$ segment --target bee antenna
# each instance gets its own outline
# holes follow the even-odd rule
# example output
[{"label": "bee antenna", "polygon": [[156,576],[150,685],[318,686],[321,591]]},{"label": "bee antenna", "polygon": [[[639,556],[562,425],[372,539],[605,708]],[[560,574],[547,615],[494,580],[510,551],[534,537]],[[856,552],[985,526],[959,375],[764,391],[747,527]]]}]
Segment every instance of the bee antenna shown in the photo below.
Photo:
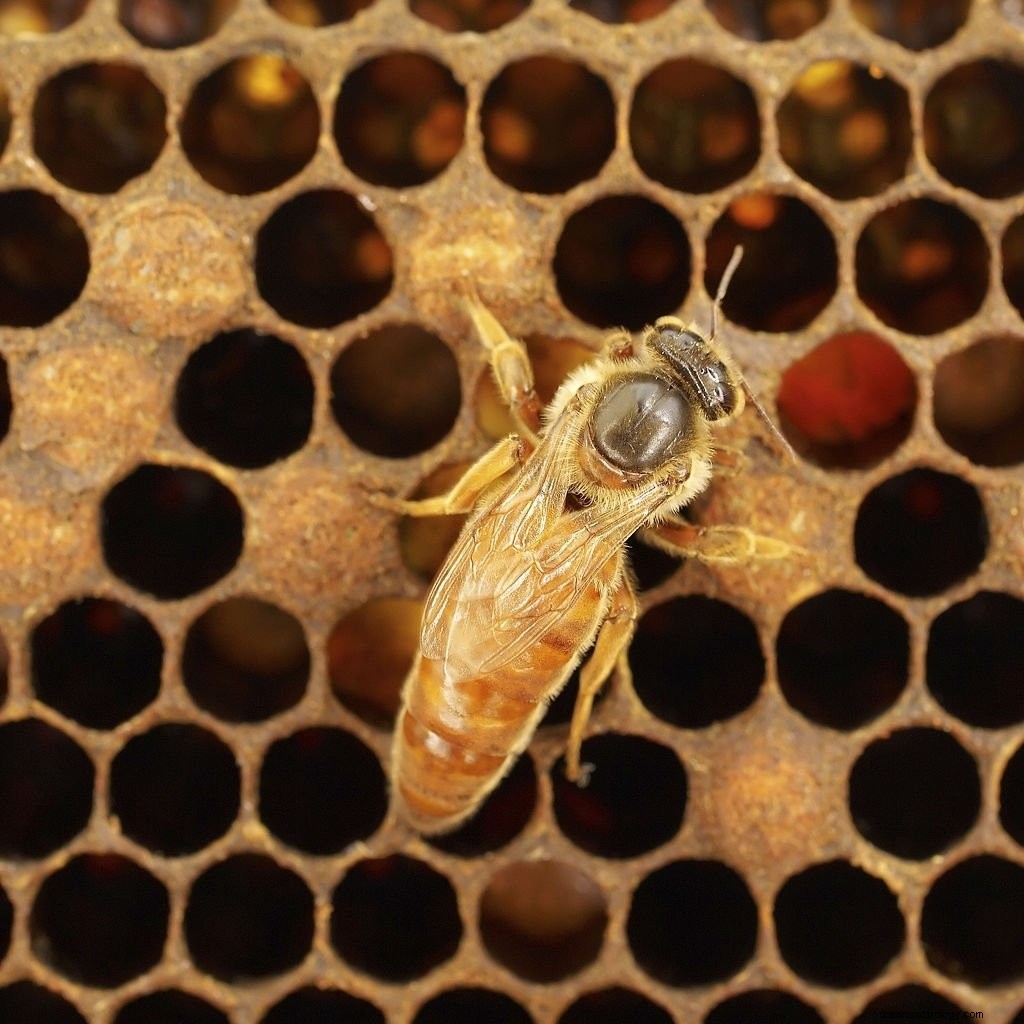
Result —
[{"label": "bee antenna", "polygon": [[743,256],[743,246],[737,245],[734,250],[720,281],[712,307],[710,333],[711,340],[716,337],[719,311],[734,274]]}]

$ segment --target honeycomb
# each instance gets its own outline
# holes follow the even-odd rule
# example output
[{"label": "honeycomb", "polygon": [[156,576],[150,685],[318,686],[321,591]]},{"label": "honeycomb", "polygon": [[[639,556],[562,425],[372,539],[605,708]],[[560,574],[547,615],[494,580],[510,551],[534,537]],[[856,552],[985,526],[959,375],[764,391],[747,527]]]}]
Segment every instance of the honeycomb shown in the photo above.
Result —
[{"label": "honeycomb", "polygon": [[[1010,0],[5,0],[0,1],[0,664],[0,1022],[64,1024],[461,1024],[822,1024],[932,1018],[1024,1023],[1024,103],[1024,5]],[[554,703],[527,753],[469,825],[428,843],[389,812],[386,766],[399,687],[415,646],[422,596],[460,524],[400,518],[371,502],[372,494],[438,494],[508,426],[478,343],[453,297],[469,282],[511,331],[525,338],[545,396],[618,325],[634,330],[671,311],[705,326],[723,269],[737,243],[746,253],[723,305],[722,337],[798,455],[788,463],[749,414],[725,440],[747,456],[743,471],[720,475],[692,513],[699,521],[739,523],[803,549],[786,562],[716,570],[630,543],[643,606],[627,678],[612,678],[596,708],[583,755],[596,769],[584,790],[561,773],[572,690]]]}]

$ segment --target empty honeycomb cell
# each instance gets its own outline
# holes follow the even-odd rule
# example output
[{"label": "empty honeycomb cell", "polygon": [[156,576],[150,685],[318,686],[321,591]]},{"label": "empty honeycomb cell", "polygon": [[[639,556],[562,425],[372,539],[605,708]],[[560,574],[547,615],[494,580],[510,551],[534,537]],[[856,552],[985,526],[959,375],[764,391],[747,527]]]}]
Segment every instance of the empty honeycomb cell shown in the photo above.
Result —
[{"label": "empty honeycomb cell", "polygon": [[966,1015],[961,1007],[950,1000],[920,985],[908,984],[875,996],[854,1019],[852,1024],[883,1024],[894,1019],[957,1019]]},{"label": "empty honeycomb cell", "polygon": [[896,702],[908,682],[910,640],[908,624],[902,615],[877,599],[850,590],[832,589],[806,599],[787,613],[777,634],[776,649],[779,685],[788,703],[813,722],[844,731],[856,729],[877,717]]},{"label": "empty honeycomb cell", "polygon": [[162,641],[149,620],[133,608],[106,598],[85,597],[67,601],[36,626],[31,635],[33,689],[37,697],[69,718],[95,729],[111,729],[132,717],[153,701],[159,692],[163,654]]},{"label": "empty honeycomb cell", "polygon": [[680,307],[689,290],[691,267],[690,244],[678,219],[657,202],[639,195],[606,196],[574,212],[567,220],[556,247],[553,268],[557,290],[567,309],[582,320],[601,327],[622,326],[635,331]]},{"label": "empty honeycomb cell", "polygon": [[235,9],[238,0],[118,0],[118,18],[122,26],[139,42],[145,46],[165,50],[175,49],[198,43],[216,33]]},{"label": "empty honeycomb cell", "polygon": [[259,778],[259,815],[264,824],[282,841],[304,852],[321,855],[340,852],[354,842],[368,838],[379,828],[387,809],[387,783],[377,756],[356,737],[340,729],[308,728],[274,742],[264,755]]},{"label": "empty honeycomb cell", "polygon": [[904,176],[911,153],[912,129],[908,97],[904,89],[875,65],[868,67],[843,60],[826,60],[810,65],[795,82],[792,89],[780,105],[777,115],[780,151],[787,163],[804,179],[834,198],[847,199],[877,194]]},{"label": "empty honeycomb cell", "polygon": [[196,995],[176,989],[165,989],[140,996],[125,1004],[114,1017],[113,1024],[230,1024],[225,1012]]},{"label": "empty honeycomb cell", "polygon": [[926,655],[926,677],[928,688],[942,706],[963,721],[984,728],[1002,728],[1024,722],[1024,689],[1020,684],[1020,668],[1024,661],[1024,601],[1008,594],[983,590],[967,600],[955,604],[939,615],[931,624]]},{"label": "empty honeycomb cell", "polygon": [[934,379],[933,413],[936,426],[946,443],[976,464],[990,466],[1010,466],[1024,461],[1024,343],[1017,337],[1003,336],[983,339],[965,349],[946,357],[936,368]]},{"label": "empty honeycomb cell", "polygon": [[[549,704],[540,724],[541,728],[566,726],[570,722],[579,692],[579,679],[581,667],[577,666],[571,674],[564,687]],[[608,691],[607,685],[601,685],[594,699],[594,707],[598,706],[606,698]]]},{"label": "empty honeycomb cell", "polygon": [[925,898],[921,914],[921,943],[929,963],[945,975],[978,987],[1011,984],[1024,976],[1024,867],[994,855],[981,854],[955,864],[935,881]]},{"label": "empty honeycomb cell", "polygon": [[205,472],[187,467],[143,464],[115,484],[103,498],[101,510],[101,539],[105,561],[112,572],[130,585],[166,600],[183,598],[213,584],[233,568],[242,551],[244,531],[243,511],[235,495],[223,484]]},{"label": "empty honeycomb cell", "polygon": [[486,949],[495,960],[518,976],[530,982],[548,983],[558,981],[577,973],[597,958],[602,947],[608,919],[605,897],[597,883],[577,867],[556,861],[543,859],[516,862],[501,868],[492,875],[481,897],[479,911],[480,936]]},{"label": "empty honeycomb cell", "polygon": [[551,771],[555,815],[560,828],[576,845],[599,856],[617,858],[633,857],[658,847],[672,838],[682,825],[688,789],[685,768],[670,748],[640,736],[607,733],[586,739],[582,747],[582,762],[592,767],[585,788],[570,782],[565,774],[564,758],[558,761]]},{"label": "empty honeycomb cell", "polygon": [[390,729],[399,708],[401,689],[419,645],[422,601],[404,598],[378,598],[356,608],[337,623],[329,636],[327,647],[328,670],[332,691],[340,703],[372,725]]},{"label": "empty honeycomb cell", "polygon": [[89,853],[76,855],[44,880],[35,896],[29,926],[32,949],[37,958],[71,980],[98,988],[114,988],[148,971],[161,959],[169,921],[169,896],[163,884],[132,860],[114,853]]},{"label": "empty honeycomb cell", "polygon": [[[440,568],[462,529],[467,517],[462,515],[414,516],[402,515],[398,522],[398,541],[403,564],[428,583]],[[463,476],[470,462],[443,465],[426,476],[408,497],[413,500],[446,494]]]},{"label": "empty honeycomb cell", "polygon": [[390,458],[402,458],[423,452],[440,442],[452,429],[461,407],[462,396],[458,364],[446,342],[415,324],[386,325],[350,343],[337,358],[331,370],[331,408],[337,423],[354,444],[372,454]]},{"label": "empty honeycomb cell", "polygon": [[636,87],[629,116],[629,136],[633,154],[642,170],[653,179],[683,192],[702,193],[718,190],[749,173],[758,161],[761,147],[759,112],[753,92],[744,80],[713,64],[690,58],[679,58],[663,63],[650,72]]},{"label": "empty honeycomb cell", "polygon": [[1003,236],[1001,247],[1003,280],[1003,284],[1010,302],[1015,306],[1019,314],[1024,316],[1024,216],[1019,216],[1010,223]]},{"label": "empty honeycomb cell", "polygon": [[829,7],[828,0],[763,0],[757,3],[746,0],[705,0],[705,5],[721,26],[733,34],[752,41],[789,40],[796,39],[815,26],[827,15]]},{"label": "empty honeycomb cell", "polygon": [[802,456],[825,468],[856,469],[868,467],[891,455],[907,437],[912,426],[918,394],[915,376],[895,349],[871,333],[856,331],[833,336],[790,365],[783,374],[777,398],[781,430]]},{"label": "empty honeycomb cell", "polygon": [[676,557],[644,542],[636,534],[627,541],[626,547],[628,563],[639,592],[655,588],[672,576],[680,565],[680,560]]},{"label": "empty honeycomb cell", "polygon": [[791,993],[775,989],[759,989],[740,993],[725,1000],[713,1008],[704,1020],[704,1024],[747,1024],[751,1021],[766,1021],[772,1024],[823,1024],[823,1018],[818,1011]]},{"label": "empty honeycomb cell", "polygon": [[371,184],[400,188],[425,184],[443,171],[462,148],[465,129],[466,107],[465,90],[445,65],[426,55],[413,52],[392,52],[369,60],[347,73],[339,93],[334,120],[334,133],[341,157],[350,170]]},{"label": "empty honeycomb cell", "polygon": [[562,192],[598,174],[615,147],[615,104],[607,82],[579,62],[553,56],[534,56],[507,65],[489,85],[482,101],[481,118],[485,158],[493,174],[519,191],[550,194]]},{"label": "empty honeycomb cell", "polygon": [[166,856],[180,856],[196,852],[223,835],[236,819],[240,803],[240,771],[232,750],[213,733],[190,723],[164,722],[129,740],[114,758],[110,770],[110,810],[124,834],[148,849]]},{"label": "empty honeycomb cell", "polygon": [[852,0],[853,15],[868,29],[911,50],[920,51],[941,45],[951,39],[967,20],[972,0]]},{"label": "empty honeycomb cell", "polygon": [[269,7],[287,21],[306,27],[315,28],[333,25],[348,21],[355,17],[359,12],[372,6],[374,0],[268,0]]},{"label": "empty honeycomb cell", "polygon": [[673,0],[570,0],[570,6],[600,21],[611,24],[633,24],[645,22],[661,14],[673,5]]},{"label": "empty honeycomb cell", "polygon": [[430,24],[449,32],[471,31],[480,33],[493,31],[515,19],[529,7],[529,0],[443,0],[409,0],[409,9],[417,17]]},{"label": "empty honeycomb cell", "polygon": [[32,113],[33,145],[37,154],[58,181],[76,190],[98,193],[114,193],[132,179],[149,170],[166,143],[166,103],[161,92],[141,69],[124,63],[89,63],[66,69],[43,84],[37,92]]},{"label": "empty honeycomb cell", "polygon": [[307,327],[332,327],[376,306],[390,291],[393,278],[393,251],[368,212],[348,192],[324,189],[303,193],[277,207],[256,235],[255,278],[260,295],[284,318]]},{"label": "empty honeycomb cell", "polygon": [[312,426],[314,385],[307,363],[295,346],[275,336],[248,327],[215,336],[192,354],[178,379],[175,400],[177,422],[189,440],[221,461],[242,468],[261,468],[302,448]]},{"label": "empty honeycomb cell", "polygon": [[190,162],[207,182],[226,193],[248,195],[273,189],[295,175],[310,161],[317,149],[320,126],[319,110],[311,88],[297,69],[276,54],[262,53],[237,58],[219,68],[196,85],[182,116],[180,131],[181,143]]},{"label": "empty honeycomb cell", "polygon": [[912,596],[936,594],[973,574],[985,556],[989,540],[986,515],[977,490],[964,479],[929,468],[919,467],[887,479],[870,491],[861,501],[854,529],[855,560],[867,575],[893,591]]},{"label": "empty honeycomb cell", "polygon": [[21,719],[0,724],[0,856],[9,859],[44,857],[66,843],[84,828],[91,814],[93,799],[94,767],[88,756],[75,741],[56,728],[37,719]]},{"label": "empty honeycomb cell", "polygon": [[262,721],[295,705],[305,692],[310,670],[310,655],[301,623],[290,613],[275,605],[257,598],[238,596],[209,607],[189,628],[182,653],[181,672],[185,685],[197,705],[227,721],[244,722]]},{"label": "empty honeycomb cell", "polygon": [[1019,845],[1024,846],[1024,745],[1020,745],[1004,767],[1000,782],[999,797],[999,818],[1004,829]]},{"label": "empty honeycomb cell", "polygon": [[972,755],[949,734],[932,728],[919,727],[900,730],[873,742],[860,755],[851,770],[849,780],[849,803],[851,818],[862,835],[879,848],[908,859],[921,860],[937,855],[953,846],[974,825],[980,809],[981,795],[978,768]]},{"label": "empty honeycomb cell", "polygon": [[615,986],[584,994],[572,1003],[558,1019],[557,1024],[628,1024],[672,1024],[673,1018],[662,1005],[631,989]]},{"label": "empty honeycomb cell", "polygon": [[9,1024],[87,1024],[86,1020],[70,1002],[46,988],[26,980],[17,981],[0,988],[0,1018]]},{"label": "empty honeycomb cell", "polygon": [[906,928],[896,897],[884,881],[849,863],[839,860],[813,866],[788,879],[776,896],[774,918],[779,949],[785,962],[796,974],[812,983],[837,988],[848,988],[863,984],[879,976],[904,945]]},{"label": "empty honeycomb cell", "polygon": [[785,332],[806,328],[829,303],[837,287],[837,259],[835,241],[819,215],[807,204],[793,196],[763,192],[746,194],[733,200],[712,228],[707,240],[706,288],[712,296],[737,245],[742,245],[745,253],[722,306],[730,321],[754,330]]},{"label": "empty honeycomb cell", "polygon": [[70,306],[76,300],[85,284],[90,268],[89,250],[84,234],[74,219],[50,196],[32,189],[0,191],[0,326],[37,327],[47,323]]},{"label": "empty honeycomb cell", "polygon": [[634,688],[648,710],[665,721],[684,728],[698,729],[736,715],[755,701],[764,679],[765,661],[752,620],[729,604],[701,595],[687,595],[652,606],[641,618],[629,654]]},{"label": "empty honeycomb cell", "polygon": [[201,971],[227,982],[249,981],[285,973],[303,961],[310,949],[314,931],[314,900],[304,881],[295,873],[262,854],[243,853],[233,855],[205,870],[193,883],[184,916],[184,932],[192,962]]},{"label": "empty honeycomb cell", "polygon": [[359,861],[351,867],[334,891],[330,924],[331,943],[338,954],[352,967],[388,982],[403,982],[422,976],[451,958],[459,946],[464,931],[454,889],[449,879],[421,861],[397,854],[387,857]]},{"label": "empty honeycomb cell", "polygon": [[653,871],[639,885],[633,895],[626,925],[629,946],[639,966],[658,982],[679,987],[694,987],[714,983],[736,974],[754,956],[758,931],[757,907],[741,875],[723,863],[707,860],[678,860]]},{"label": "empty honeycomb cell", "polygon": [[519,1003],[506,994],[479,987],[466,987],[447,990],[427,1001],[414,1016],[412,1024],[479,1024],[483,1022],[490,1024],[532,1024],[533,1018]]},{"label": "empty honeycomb cell", "polygon": [[387,1024],[384,1015],[374,1004],[339,989],[304,986],[275,1003],[260,1020],[260,1024],[309,1024],[314,1021],[318,1024]]},{"label": "empty honeycomb cell", "polygon": [[910,334],[932,335],[948,330],[977,313],[988,289],[989,251],[977,223],[955,205],[927,197],[904,200],[877,213],[864,228],[856,244],[855,267],[857,292],[867,307],[887,325]]},{"label": "empty honeycomb cell", "polygon": [[429,838],[431,845],[447,853],[464,858],[478,857],[507,845],[523,830],[533,814],[538,798],[538,784],[535,766],[529,754],[523,754],[514,763],[511,769],[465,824],[451,832]]},{"label": "empty honeycomb cell", "polygon": [[988,198],[1001,198],[1014,195],[1024,188],[1024,117],[1015,98],[1024,92],[1024,67],[1007,61],[981,60],[955,67],[936,82],[926,96],[924,108],[924,139],[926,155],[940,174],[953,184],[968,189]]}]

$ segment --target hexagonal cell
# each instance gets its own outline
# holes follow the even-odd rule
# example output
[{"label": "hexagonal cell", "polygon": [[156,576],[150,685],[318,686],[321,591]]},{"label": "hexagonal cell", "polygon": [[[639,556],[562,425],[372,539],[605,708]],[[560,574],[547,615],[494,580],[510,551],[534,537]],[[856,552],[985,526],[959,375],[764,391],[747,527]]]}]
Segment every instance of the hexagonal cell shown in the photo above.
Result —
[{"label": "hexagonal cell", "polygon": [[762,0],[753,4],[746,0],[705,0],[705,5],[721,26],[730,32],[744,39],[760,42],[772,40],[791,40],[799,37],[819,23],[828,13],[829,5],[828,0]]},{"label": "hexagonal cell", "polygon": [[479,33],[491,32],[511,22],[529,8],[529,0],[487,0],[483,4],[477,0],[409,0],[409,9],[414,15],[428,23],[449,32],[462,32],[469,31]]},{"label": "hexagonal cell", "polygon": [[964,25],[970,12],[971,0],[852,0],[852,11],[857,20],[874,33],[896,42],[908,49],[919,51],[938,46],[947,41]]},{"label": "hexagonal cell", "polygon": [[32,36],[58,32],[72,24],[81,16],[87,4],[87,0],[30,0],[24,3],[7,3],[0,12],[0,37]]},{"label": "hexagonal cell", "polygon": [[118,18],[122,26],[139,42],[148,47],[167,50],[193,45],[215,34],[233,12],[238,0],[118,0]]},{"label": "hexagonal cell", "polygon": [[463,987],[446,990],[423,1004],[413,1019],[412,1024],[479,1024],[483,1022],[490,1024],[532,1024],[533,1019],[523,1007],[509,996],[503,993],[479,987]]},{"label": "hexagonal cell", "polygon": [[1024,744],[1021,744],[1005,765],[1000,782],[999,797],[999,818],[1004,829],[1020,845],[1024,848]]},{"label": "hexagonal cell", "polygon": [[875,195],[904,176],[911,154],[912,128],[908,97],[904,88],[875,66],[868,67],[843,60],[826,60],[810,65],[798,78],[776,112],[781,156],[802,178],[834,198],[846,199]]},{"label": "hexagonal cell", "polygon": [[1008,298],[1020,314],[1024,317],[1024,216],[1019,216],[1009,224],[1003,237],[1001,248],[1003,273],[1003,284]]},{"label": "hexagonal cell", "polygon": [[268,0],[269,7],[285,20],[304,27],[315,28],[329,26],[349,21],[355,17],[359,12],[372,6],[374,0]]},{"label": "hexagonal cell", "polygon": [[748,1024],[753,1020],[770,1021],[774,1024],[824,1024],[823,1018],[817,1010],[791,993],[775,989],[758,989],[744,992],[724,1000],[713,1008],[706,1018],[704,1024]]},{"label": "hexagonal cell", "polygon": [[673,0],[570,0],[570,7],[606,24],[638,24],[656,17],[673,6]]},{"label": "hexagonal cell", "polygon": [[274,1004],[260,1020],[260,1024],[309,1024],[314,1021],[318,1024],[386,1024],[386,1018],[380,1009],[370,1002],[338,989],[316,987],[309,985],[293,991]]},{"label": "hexagonal cell", "polygon": [[852,1024],[882,1024],[893,1019],[894,1014],[898,1017],[916,1019],[954,1019],[964,1014],[963,1008],[950,1000],[920,985],[908,984],[882,993],[869,1001],[859,1015],[853,1020]]},{"label": "hexagonal cell", "polygon": [[224,1011],[196,995],[176,989],[164,989],[140,996],[123,1005],[113,1020],[113,1024],[229,1024],[229,1019]]},{"label": "hexagonal cell", "polygon": [[631,989],[619,986],[615,986],[583,994],[559,1016],[557,1024],[655,1024],[672,1024],[673,1017],[662,1005]]},{"label": "hexagonal cell", "polygon": [[17,1023],[25,1022],[44,1021],[48,1024],[86,1024],[85,1019],[73,1005],[57,994],[46,988],[28,981],[17,981],[0,988],[0,1019]]}]

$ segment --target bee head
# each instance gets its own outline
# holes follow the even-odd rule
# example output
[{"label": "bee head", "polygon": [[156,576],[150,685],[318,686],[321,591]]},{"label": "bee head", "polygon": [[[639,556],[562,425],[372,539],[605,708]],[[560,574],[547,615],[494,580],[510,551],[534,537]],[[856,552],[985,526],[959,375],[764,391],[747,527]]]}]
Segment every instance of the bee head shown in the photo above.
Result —
[{"label": "bee head", "polygon": [[646,345],[660,360],[702,411],[706,419],[711,422],[729,418],[737,411],[739,402],[737,381],[729,366],[718,357],[707,340],[692,329],[685,328],[673,318],[665,318],[657,322],[646,339]]}]

